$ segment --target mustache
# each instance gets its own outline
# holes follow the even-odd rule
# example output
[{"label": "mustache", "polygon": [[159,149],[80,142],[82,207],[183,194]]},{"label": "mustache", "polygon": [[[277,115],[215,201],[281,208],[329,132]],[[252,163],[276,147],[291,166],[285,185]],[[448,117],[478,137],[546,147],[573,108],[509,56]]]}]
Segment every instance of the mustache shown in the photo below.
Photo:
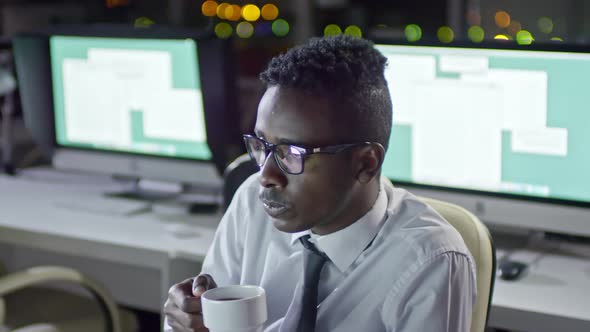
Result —
[{"label": "mustache", "polygon": [[267,201],[286,206],[290,205],[281,195],[277,190],[273,189],[262,189],[259,193],[259,199],[263,201]]}]

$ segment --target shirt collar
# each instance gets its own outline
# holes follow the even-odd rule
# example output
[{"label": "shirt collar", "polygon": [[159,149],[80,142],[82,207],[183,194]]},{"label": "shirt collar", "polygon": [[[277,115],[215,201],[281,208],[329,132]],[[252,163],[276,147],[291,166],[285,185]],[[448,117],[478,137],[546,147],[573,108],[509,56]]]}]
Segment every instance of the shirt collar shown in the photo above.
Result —
[{"label": "shirt collar", "polygon": [[362,217],[354,223],[343,229],[336,232],[321,236],[315,236],[311,234],[311,230],[308,230],[292,234],[291,243],[293,246],[301,236],[308,235],[312,235],[310,242],[314,243],[319,250],[325,253],[341,272],[346,271],[351,264],[356,260],[373,239],[379,230],[383,221],[387,207],[388,199],[382,184],[376,201],[371,209]]}]

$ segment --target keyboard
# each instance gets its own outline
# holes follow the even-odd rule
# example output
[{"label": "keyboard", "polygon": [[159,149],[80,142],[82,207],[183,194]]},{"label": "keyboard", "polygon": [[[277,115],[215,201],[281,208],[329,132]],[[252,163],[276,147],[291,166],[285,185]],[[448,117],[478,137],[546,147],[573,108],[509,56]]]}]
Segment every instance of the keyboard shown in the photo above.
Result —
[{"label": "keyboard", "polygon": [[79,200],[58,200],[54,202],[55,206],[61,208],[77,211],[87,212],[96,214],[113,215],[123,216],[124,215],[130,215],[148,211],[150,210],[150,203],[145,201],[120,198],[115,198],[100,196],[95,197],[85,197]]}]

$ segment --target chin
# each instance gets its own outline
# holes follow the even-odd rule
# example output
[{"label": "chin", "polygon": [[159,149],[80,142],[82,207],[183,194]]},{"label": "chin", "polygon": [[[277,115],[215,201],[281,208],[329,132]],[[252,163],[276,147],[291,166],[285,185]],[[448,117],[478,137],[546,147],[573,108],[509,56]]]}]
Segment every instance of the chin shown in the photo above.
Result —
[{"label": "chin", "polygon": [[309,229],[310,227],[301,224],[294,220],[287,220],[283,219],[271,218],[274,226],[277,229],[282,232],[289,233],[295,233],[303,231]]}]

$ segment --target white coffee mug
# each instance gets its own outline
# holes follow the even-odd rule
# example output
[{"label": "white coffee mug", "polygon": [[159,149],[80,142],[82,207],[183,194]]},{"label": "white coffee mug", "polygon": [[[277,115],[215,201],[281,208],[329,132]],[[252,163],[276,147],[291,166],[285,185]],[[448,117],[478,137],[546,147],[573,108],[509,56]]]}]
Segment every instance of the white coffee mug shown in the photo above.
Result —
[{"label": "white coffee mug", "polygon": [[202,294],[201,299],[204,325],[209,329],[209,332],[262,332],[264,324],[267,319],[267,310],[266,297],[264,289],[258,286],[238,285],[210,289]]}]

